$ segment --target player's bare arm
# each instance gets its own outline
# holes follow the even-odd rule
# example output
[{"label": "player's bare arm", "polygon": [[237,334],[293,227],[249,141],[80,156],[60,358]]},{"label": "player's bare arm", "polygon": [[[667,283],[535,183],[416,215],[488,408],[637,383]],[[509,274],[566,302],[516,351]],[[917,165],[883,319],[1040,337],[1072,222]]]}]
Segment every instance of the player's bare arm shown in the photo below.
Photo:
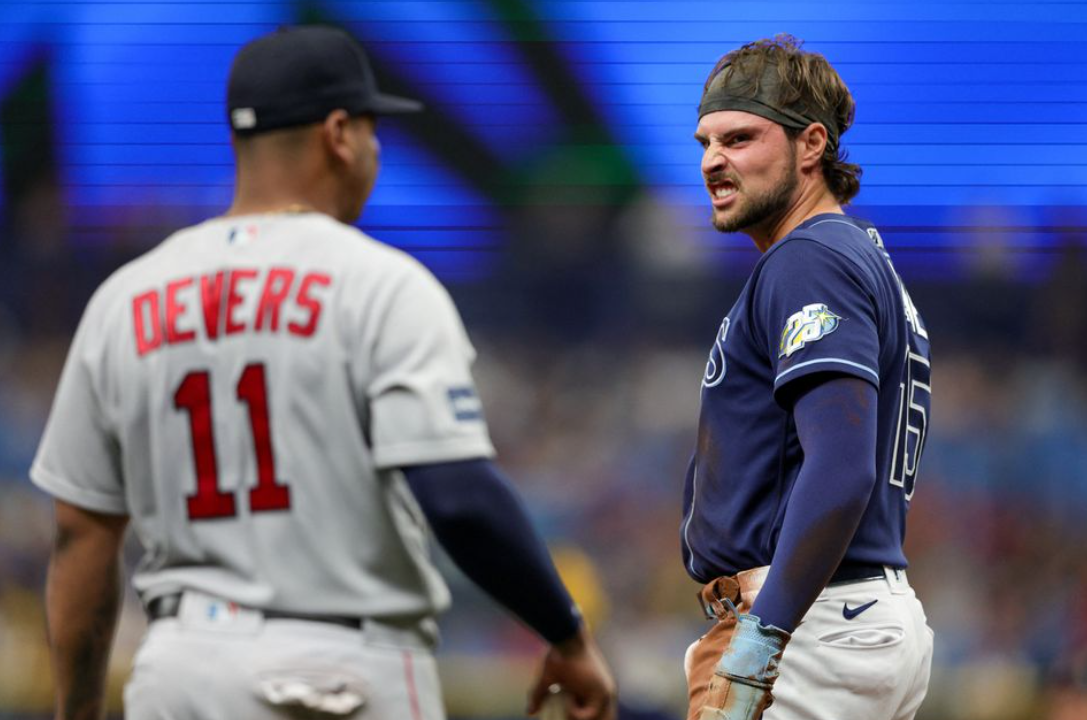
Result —
[{"label": "player's bare arm", "polygon": [[59,500],[55,502],[56,514],[56,531],[47,584],[47,620],[56,691],[56,719],[61,720],[96,720],[104,714],[104,697],[108,660],[121,600],[122,572],[120,553],[128,518],[91,512]]}]

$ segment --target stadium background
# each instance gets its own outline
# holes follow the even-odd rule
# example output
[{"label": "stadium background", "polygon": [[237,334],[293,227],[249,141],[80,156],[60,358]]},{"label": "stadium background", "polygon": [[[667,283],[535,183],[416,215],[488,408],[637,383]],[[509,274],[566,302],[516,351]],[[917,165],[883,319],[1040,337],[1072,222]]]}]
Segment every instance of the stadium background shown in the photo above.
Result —
[{"label": "stadium background", "polygon": [[[937,663],[922,720],[1067,720],[1087,718],[1087,238],[1087,4],[1074,2],[700,2],[465,0],[422,2],[41,2],[0,2],[0,718],[48,718],[51,708],[40,596],[50,541],[51,508],[25,479],[71,333],[92,290],[110,271],[175,229],[223,211],[233,177],[222,99],[228,64],[238,45],[283,23],[324,21],[345,25],[367,42],[384,88],[426,100],[428,114],[381,124],[384,170],[360,227],[416,255],[450,285],[481,355],[477,375],[502,464],[516,480],[618,671],[627,717],[677,718],[683,704],[682,653],[703,627],[678,556],[679,498],[697,412],[698,386],[710,340],[757,256],[748,239],[710,231],[693,132],[701,82],[719,54],[749,39],[790,31],[830,58],[858,99],[857,123],[843,142],[866,173],[853,212],[876,221],[929,326],[936,356],[934,411],[909,529],[910,574],[937,633]],[[519,718],[526,678],[540,646],[448,568],[456,599],[441,654],[449,711],[460,718]],[[114,699],[144,622],[129,598],[114,659]]]}]

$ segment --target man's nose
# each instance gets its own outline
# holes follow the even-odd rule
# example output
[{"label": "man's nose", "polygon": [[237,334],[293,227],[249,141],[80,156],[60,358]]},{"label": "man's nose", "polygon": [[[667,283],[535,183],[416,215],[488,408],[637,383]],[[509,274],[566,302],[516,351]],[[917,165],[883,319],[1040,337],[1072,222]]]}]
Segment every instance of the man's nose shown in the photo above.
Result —
[{"label": "man's nose", "polygon": [[719,147],[712,144],[705,149],[702,160],[701,167],[704,176],[723,171],[727,164],[727,160]]}]

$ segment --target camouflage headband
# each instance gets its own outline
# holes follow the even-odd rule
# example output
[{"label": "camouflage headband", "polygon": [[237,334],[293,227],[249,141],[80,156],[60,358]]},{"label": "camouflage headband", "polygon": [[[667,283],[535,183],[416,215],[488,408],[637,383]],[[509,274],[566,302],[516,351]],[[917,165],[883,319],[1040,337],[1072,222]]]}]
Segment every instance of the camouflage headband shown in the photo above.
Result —
[{"label": "camouflage headband", "polygon": [[802,104],[794,104],[790,107],[775,105],[780,81],[775,63],[767,62],[762,75],[757,83],[755,96],[751,98],[749,89],[744,88],[748,81],[738,72],[728,72],[729,64],[722,67],[703,94],[699,108],[699,118],[709,113],[728,110],[743,111],[763,117],[783,126],[801,130],[818,121],[826,128],[830,148],[838,148],[839,130],[833,119],[819,117]]}]

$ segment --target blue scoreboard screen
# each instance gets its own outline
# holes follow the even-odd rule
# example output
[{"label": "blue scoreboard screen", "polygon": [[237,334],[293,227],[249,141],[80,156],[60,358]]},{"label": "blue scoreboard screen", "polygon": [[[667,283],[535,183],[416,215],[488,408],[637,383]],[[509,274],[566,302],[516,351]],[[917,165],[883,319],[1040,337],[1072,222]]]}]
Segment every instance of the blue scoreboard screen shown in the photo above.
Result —
[{"label": "blue scoreboard screen", "polygon": [[31,142],[48,142],[47,163],[63,195],[71,244],[86,246],[115,242],[117,227],[148,228],[147,245],[161,239],[160,226],[180,226],[222,211],[229,204],[233,175],[223,91],[231,59],[242,43],[285,24],[320,21],[347,27],[364,42],[387,89],[423,100],[429,109],[423,118],[382,123],[383,171],[360,225],[381,239],[422,255],[446,277],[487,275],[503,248],[518,241],[518,223],[580,205],[623,209],[647,203],[662,209],[677,234],[711,257],[723,273],[751,246],[747,239],[713,233],[698,168],[700,149],[692,137],[703,78],[721,54],[749,40],[788,31],[828,57],[853,91],[858,107],[855,125],[842,141],[865,172],[855,211],[881,224],[889,244],[921,273],[955,274],[969,256],[997,244],[1025,277],[1046,271],[1057,247],[1081,230],[1087,182],[1087,5],[1067,2],[655,2],[614,0],[285,2],[38,1],[0,3],[0,146],[4,155],[0,214],[7,213]]}]

